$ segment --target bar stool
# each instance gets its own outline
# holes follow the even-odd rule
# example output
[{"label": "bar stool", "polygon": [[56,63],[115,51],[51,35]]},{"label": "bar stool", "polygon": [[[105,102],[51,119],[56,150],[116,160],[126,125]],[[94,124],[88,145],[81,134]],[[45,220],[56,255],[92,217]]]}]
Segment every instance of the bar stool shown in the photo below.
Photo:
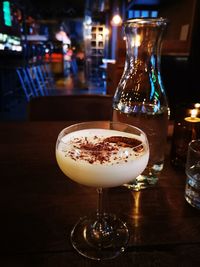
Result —
[{"label": "bar stool", "polygon": [[42,87],[44,94],[45,95],[49,95],[49,94],[46,83],[45,77],[41,69],[41,63],[40,65],[36,65],[35,67],[38,77],[39,82],[41,87]]},{"label": "bar stool", "polygon": [[48,85],[48,88],[53,89],[51,88],[55,88],[55,82],[52,71],[51,70],[50,64],[46,62],[42,64],[41,67]]},{"label": "bar stool", "polygon": [[37,95],[45,96],[44,88],[43,85],[40,80],[37,69],[35,65],[30,66],[26,67],[26,71],[27,71],[29,75],[35,90],[37,93]]},{"label": "bar stool", "polygon": [[21,86],[21,87],[23,90],[27,101],[29,102],[35,95],[34,89],[32,84],[31,83],[30,77],[28,75],[28,73],[27,73],[25,68],[21,67],[16,69],[17,75],[19,79]]}]

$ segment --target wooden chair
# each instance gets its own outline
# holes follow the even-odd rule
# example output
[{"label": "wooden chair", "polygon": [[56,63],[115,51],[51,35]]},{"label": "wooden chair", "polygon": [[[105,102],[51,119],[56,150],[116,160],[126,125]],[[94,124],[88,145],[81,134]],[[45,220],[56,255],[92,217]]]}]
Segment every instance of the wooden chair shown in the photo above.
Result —
[{"label": "wooden chair", "polygon": [[59,96],[61,95],[51,96],[42,96],[34,98],[28,103],[28,116],[31,121],[42,121],[46,120],[48,121],[57,120],[61,121],[62,120],[81,121],[102,120],[110,120],[112,115],[112,95],[96,95],[86,94],[84,95],[65,95]]}]

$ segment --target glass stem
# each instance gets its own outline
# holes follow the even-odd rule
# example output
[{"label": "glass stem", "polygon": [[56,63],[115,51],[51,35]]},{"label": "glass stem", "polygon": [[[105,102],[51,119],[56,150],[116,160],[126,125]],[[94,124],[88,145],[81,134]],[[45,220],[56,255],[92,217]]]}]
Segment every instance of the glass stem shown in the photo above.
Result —
[{"label": "glass stem", "polygon": [[101,188],[97,188],[98,196],[98,200],[97,215],[98,219],[100,222],[103,216],[103,189]]}]

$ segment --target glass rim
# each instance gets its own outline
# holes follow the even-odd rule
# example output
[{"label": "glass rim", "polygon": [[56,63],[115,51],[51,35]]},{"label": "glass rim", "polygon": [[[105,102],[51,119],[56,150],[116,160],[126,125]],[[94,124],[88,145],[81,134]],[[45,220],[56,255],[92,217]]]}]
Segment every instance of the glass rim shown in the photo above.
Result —
[{"label": "glass rim", "polygon": [[[64,137],[63,133],[67,130],[71,128],[80,126],[85,124],[95,124],[95,123],[99,124],[104,123],[108,123],[108,125],[115,124],[120,124],[136,130],[141,133],[144,137],[145,138],[143,142],[140,144],[133,147],[132,148],[134,149],[141,146],[141,144],[147,143],[148,145],[148,141],[146,133],[144,131],[137,127],[136,126],[121,122],[105,121],[87,121],[83,122],[79,122],[68,126],[62,129],[58,136],[57,141],[58,142],[63,144],[67,144],[66,143],[62,141],[63,135]],[[110,128],[94,127],[86,128],[85,129],[104,129],[110,130],[108,129]],[[84,130],[84,129],[78,129],[74,131]],[[111,130],[115,130],[116,129],[109,129]],[[129,133],[131,134],[131,132],[126,132]],[[117,130],[115,131],[119,131],[121,130]],[[93,150],[91,149],[91,151],[95,151]],[[67,132],[66,136],[68,134]],[[89,149],[88,151],[90,151]],[[146,148],[146,145],[145,146]]]},{"label": "glass rim", "polygon": [[147,26],[145,25],[152,26],[161,26],[165,25],[164,26],[168,24],[169,22],[170,21],[166,18],[160,17],[156,18],[135,18],[126,20],[123,24],[125,27],[128,26]]},{"label": "glass rim", "polygon": [[191,141],[190,142],[188,146],[193,152],[198,153],[200,154],[200,150],[198,150],[192,146],[194,145],[192,144],[198,143],[199,145],[199,149],[200,147],[200,139],[196,139]]}]

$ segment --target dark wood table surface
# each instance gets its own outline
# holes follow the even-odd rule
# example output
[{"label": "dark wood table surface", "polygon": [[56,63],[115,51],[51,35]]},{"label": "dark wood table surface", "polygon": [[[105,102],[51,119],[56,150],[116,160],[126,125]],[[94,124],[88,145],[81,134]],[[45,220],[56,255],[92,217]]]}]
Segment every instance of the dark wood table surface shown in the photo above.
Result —
[{"label": "dark wood table surface", "polygon": [[71,122],[8,122],[0,124],[0,241],[0,266],[4,267],[11,266],[47,266],[51,267],[78,266],[189,266],[200,266],[200,211],[190,206],[184,199],[184,189],[186,177],[184,171],[177,171],[172,168],[169,161],[169,151],[166,151],[165,167],[160,177],[158,185],[154,188],[137,192],[133,192],[123,187],[111,188],[106,190],[105,195],[106,210],[115,213],[128,224],[131,235],[129,245],[125,253],[113,260],[98,262],[83,258],[71,246],[69,237],[72,227],[81,216],[95,212],[97,199],[97,194],[94,188],[86,187],[78,184],[65,177],[58,167],[55,158],[55,145],[58,134],[62,128],[68,126]]}]

